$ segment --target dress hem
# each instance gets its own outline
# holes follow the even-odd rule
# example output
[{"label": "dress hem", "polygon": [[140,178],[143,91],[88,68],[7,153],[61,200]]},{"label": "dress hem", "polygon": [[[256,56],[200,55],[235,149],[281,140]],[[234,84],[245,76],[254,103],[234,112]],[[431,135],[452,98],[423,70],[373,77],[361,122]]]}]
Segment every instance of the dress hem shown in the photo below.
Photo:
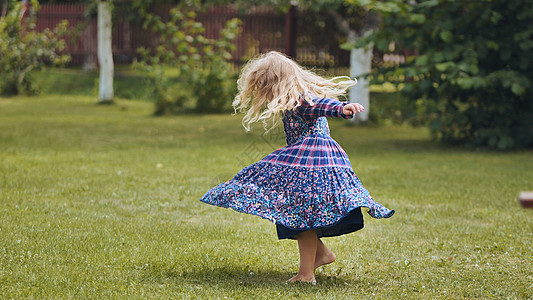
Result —
[{"label": "dress hem", "polygon": [[280,222],[274,218],[266,215],[265,214],[255,213],[250,212],[238,209],[235,207],[228,205],[219,205],[206,201],[202,198],[200,201],[207,204],[218,207],[223,208],[229,208],[237,212],[245,214],[257,216],[269,221],[276,225],[280,225],[292,230],[305,231],[310,230],[314,230],[322,228],[334,226],[340,222],[341,222],[343,218],[347,217],[352,210],[359,208],[366,208],[368,209],[367,213],[372,217],[377,219],[386,218],[390,218],[395,214],[395,210],[391,210],[388,214],[381,216],[377,217],[372,214],[369,207],[363,205],[351,207],[346,214],[341,216],[333,222],[328,224],[320,225],[309,227],[299,228],[295,228],[282,222]]}]

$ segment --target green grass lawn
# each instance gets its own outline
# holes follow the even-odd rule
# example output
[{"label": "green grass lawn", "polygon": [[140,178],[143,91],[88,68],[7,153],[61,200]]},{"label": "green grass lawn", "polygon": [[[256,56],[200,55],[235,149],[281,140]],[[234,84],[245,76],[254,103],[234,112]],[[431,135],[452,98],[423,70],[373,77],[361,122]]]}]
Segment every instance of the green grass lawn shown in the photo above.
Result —
[{"label": "green grass lawn", "polygon": [[[98,85],[99,75],[98,70],[90,71],[83,71],[78,68],[60,68],[48,67],[48,68],[30,73],[38,90],[43,94],[61,94],[93,96],[98,96]],[[147,92],[150,83],[146,75],[130,66],[122,65],[116,65],[114,75],[114,88],[115,96],[125,99],[148,99],[150,94]]]},{"label": "green grass lawn", "polygon": [[113,106],[97,106],[94,97],[46,95],[32,98],[18,97],[0,99],[0,299],[36,298],[47,299],[83,298],[100,299],[144,298],[269,299],[341,299],[394,298],[401,299],[496,298],[527,299],[533,297],[533,210],[522,209],[517,202],[518,192],[533,189],[533,151],[502,153],[445,148],[429,142],[427,130],[404,127],[348,127],[342,121],[331,120],[332,135],[348,153],[355,171],[377,201],[397,211],[391,219],[375,220],[365,215],[366,228],[353,234],[324,240],[339,257],[336,262],[317,271],[318,285],[286,285],[284,281],[295,274],[299,265],[295,241],[278,241],[273,224],[260,218],[202,204],[198,200],[209,188],[229,178],[247,164],[262,157],[284,142],[278,133],[266,138],[257,133],[244,134],[238,117],[227,115],[152,117],[153,106],[149,103],[120,100]]}]

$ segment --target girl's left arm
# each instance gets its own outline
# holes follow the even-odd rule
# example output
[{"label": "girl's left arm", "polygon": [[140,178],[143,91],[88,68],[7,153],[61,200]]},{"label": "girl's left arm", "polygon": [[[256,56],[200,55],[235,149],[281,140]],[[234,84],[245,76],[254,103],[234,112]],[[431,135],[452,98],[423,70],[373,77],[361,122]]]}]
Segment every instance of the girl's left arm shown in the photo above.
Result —
[{"label": "girl's left arm", "polygon": [[363,111],[365,109],[361,104],[357,103],[346,103],[343,107],[343,114],[345,115],[352,116]]},{"label": "girl's left arm", "polygon": [[308,101],[303,100],[301,105],[297,109],[304,117],[312,119],[324,116],[329,117],[339,117],[347,119],[352,118],[354,114],[360,112],[364,110],[363,106],[357,103],[349,103],[341,102],[337,100],[328,98],[324,98],[320,99],[313,99],[314,104],[312,105],[307,102]]}]

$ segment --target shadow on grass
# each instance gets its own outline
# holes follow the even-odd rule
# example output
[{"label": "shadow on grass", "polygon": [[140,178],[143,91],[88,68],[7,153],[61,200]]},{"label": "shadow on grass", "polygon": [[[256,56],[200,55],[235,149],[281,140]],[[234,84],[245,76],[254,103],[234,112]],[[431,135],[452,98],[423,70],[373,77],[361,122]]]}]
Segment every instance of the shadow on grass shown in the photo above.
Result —
[{"label": "shadow on grass", "polygon": [[233,265],[221,266],[190,266],[186,267],[174,266],[146,266],[142,268],[141,276],[141,280],[146,283],[159,284],[172,284],[182,287],[200,287],[206,290],[221,290],[234,291],[241,288],[251,291],[256,290],[258,291],[275,289],[282,290],[295,290],[312,293],[324,288],[331,289],[343,289],[361,285],[362,281],[357,279],[331,276],[322,275],[318,271],[316,277],[318,284],[315,286],[305,283],[295,283],[287,284],[285,281],[296,274],[292,272],[286,272],[271,270],[251,270],[244,267],[237,267]]}]

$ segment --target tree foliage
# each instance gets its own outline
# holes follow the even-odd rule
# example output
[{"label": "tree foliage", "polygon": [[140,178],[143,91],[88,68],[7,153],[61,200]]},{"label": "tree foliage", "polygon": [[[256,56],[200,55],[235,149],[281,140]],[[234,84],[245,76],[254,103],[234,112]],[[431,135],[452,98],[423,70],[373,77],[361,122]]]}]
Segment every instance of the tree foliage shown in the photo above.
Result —
[{"label": "tree foliage", "polygon": [[29,93],[36,92],[28,73],[34,69],[41,68],[48,62],[57,64],[67,62],[70,56],[58,54],[65,46],[62,37],[66,32],[67,28],[66,21],[61,23],[52,30],[47,29],[42,32],[35,31],[35,25],[36,15],[39,9],[38,1],[32,0],[29,6],[29,10],[24,18],[21,17],[25,9],[24,5],[20,2],[13,5],[5,16],[0,19],[0,94],[5,95],[12,95],[22,93]]},{"label": "tree foliage", "polygon": [[450,144],[461,144],[502,149],[533,147],[533,30],[533,7],[520,0],[429,0],[417,2],[392,1],[389,11],[383,11],[382,29],[361,42],[357,46],[373,43],[383,52],[402,50],[408,54],[406,61],[398,66],[378,69],[374,75],[374,82],[393,82],[409,97],[415,102],[423,105],[432,134],[441,141]]},{"label": "tree foliage", "polygon": [[[164,22],[159,16],[147,13],[144,17],[145,21],[144,26],[151,29],[161,37],[154,51],[144,48],[138,49],[141,56],[138,66],[149,74],[152,82],[153,90],[152,96],[156,103],[156,114],[173,113],[188,110],[199,112],[219,112],[229,108],[236,91],[236,74],[233,70],[230,62],[232,58],[231,52],[236,48],[232,42],[240,31],[240,20],[232,19],[226,23],[226,27],[221,30],[219,39],[209,39],[204,36],[205,29],[200,22],[195,21],[196,12],[185,4],[171,9],[170,14],[170,20]],[[178,73],[167,73],[168,69]]]}]

